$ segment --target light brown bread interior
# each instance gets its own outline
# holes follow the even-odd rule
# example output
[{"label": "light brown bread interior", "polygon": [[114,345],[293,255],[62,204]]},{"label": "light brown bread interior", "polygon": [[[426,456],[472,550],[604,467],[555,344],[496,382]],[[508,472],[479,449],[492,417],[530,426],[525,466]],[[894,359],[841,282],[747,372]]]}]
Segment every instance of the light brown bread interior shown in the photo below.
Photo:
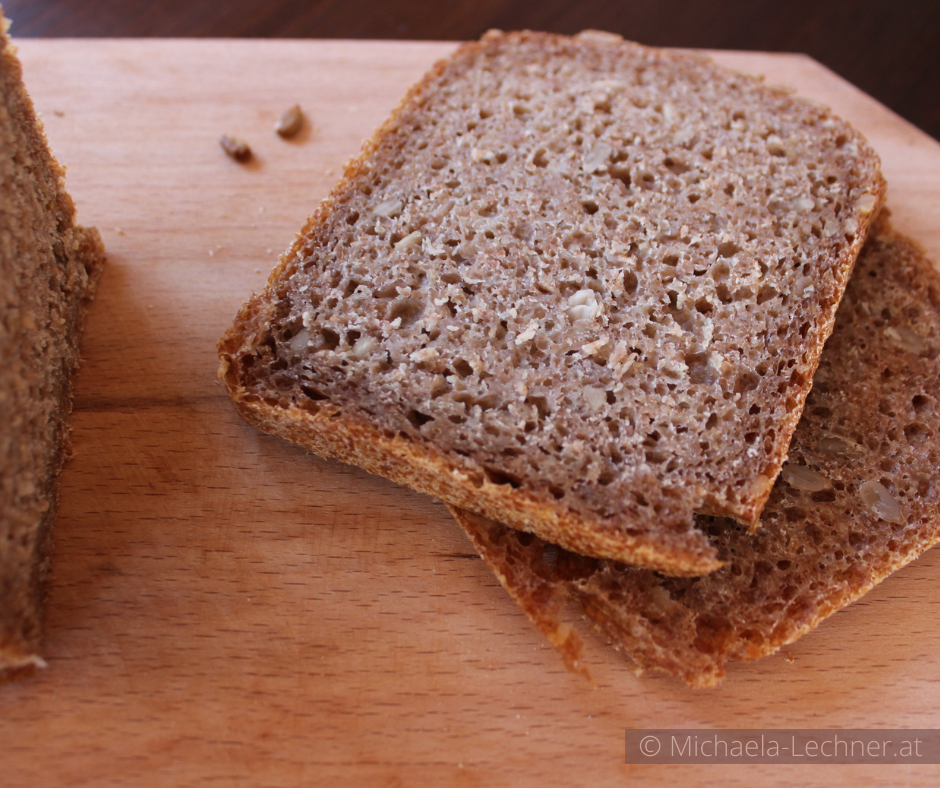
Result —
[{"label": "light brown bread interior", "polygon": [[884,228],[865,246],[845,296],[782,473],[763,512],[760,530],[749,534],[728,520],[701,516],[697,524],[712,540],[725,567],[702,578],[670,578],[653,572],[576,555],[524,533],[457,509],[453,513],[508,591],[574,668],[578,666],[582,643],[565,619],[563,601],[570,596],[637,668],[668,672],[692,686],[712,686],[724,677],[726,662],[762,657],[797,639],[940,540],[940,399],[940,277],[915,245]]},{"label": "light brown bread interior", "polygon": [[273,273],[266,290],[245,305],[220,343],[221,375],[244,419],[267,431],[583,553],[618,559],[676,574],[701,574],[720,564],[694,512],[718,513],[754,524],[784,458],[850,270],[885,191],[876,156],[856,132],[826,110],[692,55],[647,48],[607,35],[489,34],[436,66],[407,96],[353,164]]},{"label": "light brown bread interior", "polygon": [[64,187],[64,171],[52,156],[23,84],[21,68],[6,33],[7,22],[0,14],[0,273],[0,526],[0,682],[27,674],[43,664],[40,652],[43,591],[50,558],[58,476],[67,452],[71,376],[79,362],[78,345],[84,302],[92,296],[105,253],[96,229],[76,226],[74,206]]}]

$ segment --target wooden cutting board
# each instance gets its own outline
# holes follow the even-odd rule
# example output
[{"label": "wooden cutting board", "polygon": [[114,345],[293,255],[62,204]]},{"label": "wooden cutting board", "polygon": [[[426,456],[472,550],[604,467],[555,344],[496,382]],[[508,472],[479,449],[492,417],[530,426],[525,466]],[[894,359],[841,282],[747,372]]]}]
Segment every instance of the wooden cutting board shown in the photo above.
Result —
[{"label": "wooden cutting board", "polygon": [[[625,727],[931,727],[940,699],[940,553],[933,551],[778,656],[732,667],[721,689],[694,693],[670,678],[639,678],[585,629],[596,688],[569,672],[491,576],[441,503],[256,432],[237,419],[216,379],[215,341],[339,174],[343,163],[418,77],[453,44],[295,41],[20,41],[27,83],[67,175],[83,223],[99,226],[111,258],[89,321],[74,414],[74,458],[65,470],[46,638],[47,669],[33,679],[0,688],[0,786],[151,785],[492,785],[761,784],[932,784],[938,767],[845,766],[663,767],[624,765]],[[724,53],[718,59],[824,102],[862,129],[882,156],[895,222],[940,261],[940,145],[813,61],[801,56]],[[313,126],[288,143],[271,131],[281,111],[300,102]],[[218,147],[221,132],[245,137],[257,155],[250,165],[236,165]]]}]

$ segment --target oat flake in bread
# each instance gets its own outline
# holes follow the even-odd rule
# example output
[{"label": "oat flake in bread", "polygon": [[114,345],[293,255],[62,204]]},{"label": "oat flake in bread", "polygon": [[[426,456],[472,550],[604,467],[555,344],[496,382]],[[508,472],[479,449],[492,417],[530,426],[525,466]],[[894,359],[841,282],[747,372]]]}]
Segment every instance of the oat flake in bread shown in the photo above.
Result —
[{"label": "oat flake in bread", "polygon": [[884,228],[866,244],[849,286],[790,449],[789,458],[762,515],[762,527],[751,535],[730,521],[701,516],[697,526],[712,537],[725,566],[704,578],[669,578],[653,572],[575,555],[531,536],[459,510],[453,513],[508,591],[574,668],[578,668],[582,643],[567,621],[563,602],[570,596],[637,668],[669,673],[694,686],[712,686],[722,679],[729,660],[749,660],[768,655],[806,633],[940,540],[940,487],[936,476],[940,449],[940,277],[915,245]]},{"label": "oat flake in bread", "polygon": [[266,431],[535,534],[580,553],[614,558],[676,574],[699,574],[719,567],[714,549],[693,519],[696,512],[716,513],[754,524],[783,461],[847,278],[885,189],[877,157],[857,133],[830,112],[695,56],[643,47],[612,36],[492,32],[433,67],[380,128],[283,257],[263,293],[250,299],[220,342],[221,375],[241,416]]},{"label": "oat flake in bread", "polygon": [[71,407],[71,376],[79,363],[78,346],[85,300],[91,298],[105,253],[96,229],[76,226],[74,206],[64,187],[64,171],[51,154],[22,81],[22,71],[6,33],[8,23],[0,16],[0,297],[0,682],[27,674],[43,664],[40,649],[43,590],[49,563],[59,470],[68,452],[68,418]]}]

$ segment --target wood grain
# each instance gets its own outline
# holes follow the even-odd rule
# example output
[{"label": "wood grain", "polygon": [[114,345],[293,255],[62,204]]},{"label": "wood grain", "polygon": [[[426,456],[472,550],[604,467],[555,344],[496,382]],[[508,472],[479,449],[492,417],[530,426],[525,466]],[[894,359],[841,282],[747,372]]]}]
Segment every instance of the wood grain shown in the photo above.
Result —
[{"label": "wood grain", "polygon": [[[111,259],[90,317],[76,400],[73,459],[65,471],[46,639],[48,669],[30,681],[0,687],[0,785],[504,785],[817,784],[934,784],[934,767],[644,767],[623,764],[625,727],[931,727],[940,697],[940,553],[934,550],[780,655],[731,669],[721,690],[696,693],[668,678],[638,678],[586,631],[596,689],[569,672],[498,585],[440,503],[348,467],[326,462],[241,424],[216,381],[215,341],[338,174],[343,162],[429,65],[453,48],[448,44],[276,41],[36,41],[19,42],[27,81],[55,149],[67,166],[81,221],[101,228]],[[883,157],[896,224],[940,259],[940,145],[806,57],[730,53],[719,59],[831,104],[863,130]],[[285,142],[272,132],[281,111],[299,101],[313,123],[297,142]],[[248,167],[229,161],[217,144],[221,132],[245,137],[257,154]]]}]

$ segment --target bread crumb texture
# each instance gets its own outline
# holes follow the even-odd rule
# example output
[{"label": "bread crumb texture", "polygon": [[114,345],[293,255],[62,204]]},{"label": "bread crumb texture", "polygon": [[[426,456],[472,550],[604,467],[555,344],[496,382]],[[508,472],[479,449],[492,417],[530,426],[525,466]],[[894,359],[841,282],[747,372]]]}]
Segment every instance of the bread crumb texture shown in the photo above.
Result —
[{"label": "bread crumb texture", "polygon": [[260,427],[577,550],[681,574],[712,571],[719,563],[692,514],[707,511],[754,523],[783,461],[850,270],[885,191],[877,157],[857,133],[826,110],[719,67],[702,57],[652,49],[610,37],[491,33],[437,65],[408,95],[355,161],[272,275],[267,290],[247,303],[220,345],[223,377],[242,415]]},{"label": "bread crumb texture", "polygon": [[[940,492],[936,474],[940,428],[940,277],[914,245],[885,231],[866,245],[849,286],[782,473],[763,512],[760,530],[750,534],[729,520],[700,516],[697,525],[713,539],[725,566],[705,578],[671,578],[653,572],[576,555],[523,533],[456,509],[456,517],[510,593],[556,646],[565,597],[574,597],[597,626],[638,668],[667,672],[694,686],[711,686],[722,680],[728,660],[749,660],[769,654],[795,640],[940,540]],[[889,328],[918,338],[905,351],[898,348],[886,334]],[[557,646],[569,663],[579,657],[580,640]]]},{"label": "bread crumb texture", "polygon": [[39,654],[43,586],[48,567],[58,474],[67,452],[67,420],[70,409],[70,376],[79,363],[77,342],[81,327],[83,301],[91,297],[105,253],[97,231],[75,225],[73,203],[64,188],[63,171],[51,154],[22,81],[21,67],[4,32],[0,36],[0,681],[28,674],[44,664]]}]

